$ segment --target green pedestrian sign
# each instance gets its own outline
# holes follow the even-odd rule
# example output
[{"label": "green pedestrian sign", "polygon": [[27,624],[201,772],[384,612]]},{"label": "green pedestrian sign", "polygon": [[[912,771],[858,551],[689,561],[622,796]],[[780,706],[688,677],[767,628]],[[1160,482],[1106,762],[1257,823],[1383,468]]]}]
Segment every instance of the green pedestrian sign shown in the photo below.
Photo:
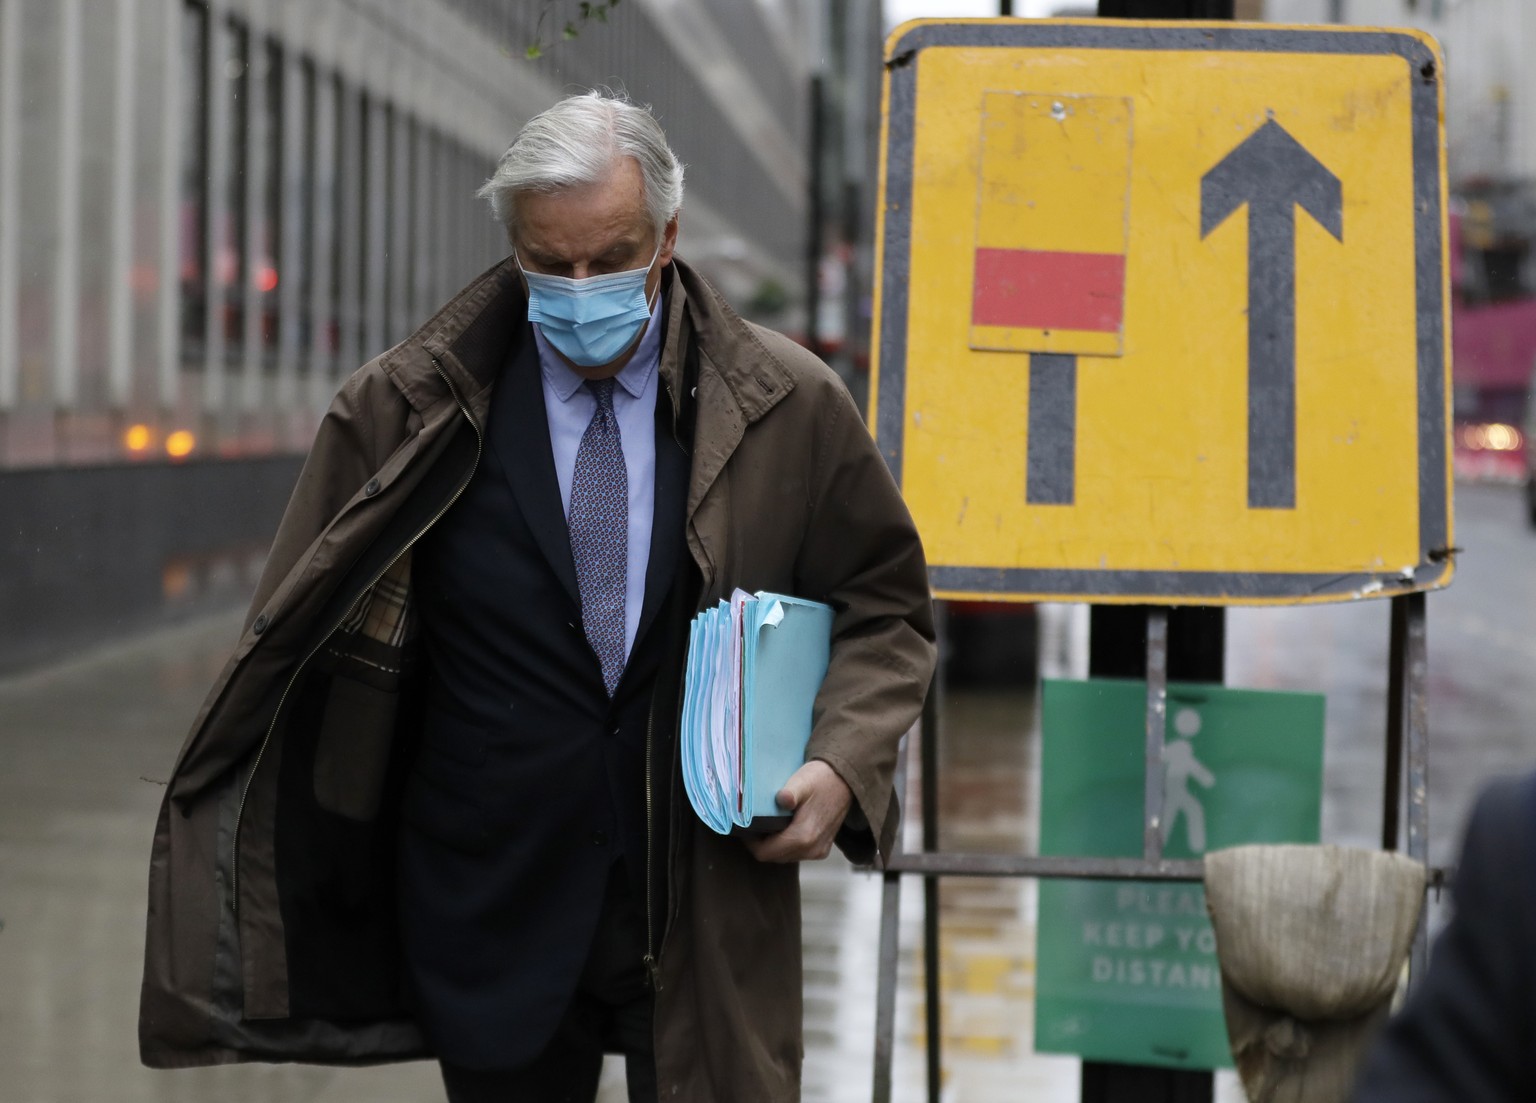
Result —
[{"label": "green pedestrian sign", "polygon": [[[1104,1061],[1196,1069],[1230,1067],[1214,938],[1199,884],[1049,880],[1040,882],[1037,951],[1036,1049]],[[1168,685],[1163,832],[1165,858],[1199,858],[1208,850],[1249,843],[1319,841],[1325,699],[1321,695],[1228,689],[1220,686],[1176,683]],[[1142,851],[1146,689],[1143,682],[1108,680],[1044,682],[1040,854],[1136,858]]]}]

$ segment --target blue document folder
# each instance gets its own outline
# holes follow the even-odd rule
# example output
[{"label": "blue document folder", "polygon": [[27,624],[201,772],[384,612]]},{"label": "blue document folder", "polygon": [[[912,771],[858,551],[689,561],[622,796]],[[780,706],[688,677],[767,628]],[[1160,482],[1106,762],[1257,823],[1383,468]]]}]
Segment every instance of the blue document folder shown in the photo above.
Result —
[{"label": "blue document folder", "polygon": [[833,611],[825,604],[775,593],[738,594],[699,614],[691,625],[680,733],[680,752],[685,791],[698,816],[717,833],[728,834],[734,830],[769,831],[784,827],[790,819],[775,799],[785,782],[803,764],[812,726],[813,705],[828,668]]}]

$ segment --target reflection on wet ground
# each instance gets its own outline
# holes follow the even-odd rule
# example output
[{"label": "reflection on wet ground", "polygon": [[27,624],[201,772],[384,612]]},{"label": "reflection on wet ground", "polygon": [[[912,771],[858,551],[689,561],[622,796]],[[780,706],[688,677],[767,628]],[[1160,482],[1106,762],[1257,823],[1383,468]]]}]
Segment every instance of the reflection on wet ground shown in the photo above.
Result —
[{"label": "reflection on wet ground", "polygon": [[[345,1070],[296,1066],[243,1066],[161,1073],[139,1067],[134,1032],[142,937],[147,846],[163,783],[186,723],[215,674],[239,622],[224,617],[167,631],[41,672],[0,681],[0,713],[5,719],[6,772],[0,778],[0,988],[0,1061],[6,1098],[41,1103],[272,1101],[287,1103],[424,1103],[443,1099],[435,1070],[430,1064]],[[1069,1058],[1030,1058],[1034,889],[1027,881],[951,880],[943,888],[944,1025],[948,1100],[1076,1098],[1077,1063]],[[806,1048],[805,1098],[829,1103],[870,1098],[881,882],[835,859],[806,869],[804,880]],[[946,847],[1008,851],[1033,846],[1034,694],[1026,692],[952,693],[948,699],[942,775]],[[920,882],[904,886],[896,1083],[898,1100],[922,1099],[924,1080]],[[622,1071],[614,1062],[604,1077],[603,1103],[623,1099]]]},{"label": "reflection on wet ground", "polygon": [[[178,627],[33,674],[0,680],[0,994],[0,1098],[28,1103],[426,1103],[444,1098],[433,1067],[427,1064],[356,1070],[251,1065],[155,1074],[138,1066],[135,1035],[147,848],[163,780],[183,733],[238,626],[236,617]],[[1457,542],[1467,547],[1456,586],[1430,599],[1432,858],[1452,861],[1461,824],[1481,779],[1536,764],[1529,717],[1536,713],[1535,559],[1512,492],[1478,487],[1460,494]],[[945,1103],[1022,1099],[1066,1103],[1079,1097],[1076,1059],[1031,1054],[1036,893],[1032,882],[948,879],[942,883]],[[1235,611],[1228,617],[1228,683],[1242,687],[1308,689],[1328,696],[1323,839],[1373,847],[1379,838],[1388,612],[1384,602],[1340,607]],[[805,1098],[813,1103],[850,1103],[870,1098],[880,900],[880,881],[832,859],[804,871],[806,1018]],[[1026,690],[950,692],[946,701],[941,755],[942,845],[956,850],[1032,851],[1035,845],[1038,750],[1034,693]],[[910,878],[903,888],[896,1099],[909,1103],[925,1098],[920,883]],[[1052,676],[1081,676],[1086,665],[1085,609],[1045,606],[1040,614],[1042,668]],[[605,1071],[603,1103],[622,1101],[622,1072],[616,1065]],[[1240,1099],[1230,1076],[1220,1076],[1218,1099]]]}]

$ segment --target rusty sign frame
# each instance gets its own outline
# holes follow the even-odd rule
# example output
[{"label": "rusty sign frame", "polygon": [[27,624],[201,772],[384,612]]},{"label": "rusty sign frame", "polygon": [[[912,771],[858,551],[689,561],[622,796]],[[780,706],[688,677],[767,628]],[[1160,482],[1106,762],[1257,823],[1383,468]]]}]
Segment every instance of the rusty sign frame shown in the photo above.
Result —
[{"label": "rusty sign frame", "polygon": [[[922,842],[918,851],[906,851],[900,830],[883,870],[882,911],[878,956],[873,1103],[890,1103],[895,1042],[895,1003],[899,957],[900,880],[903,875],[920,875],[924,883],[924,927],[926,1043],[931,1101],[936,1103],[941,1051],[938,880],[939,876],[1064,878],[1185,882],[1204,881],[1204,861],[1164,859],[1161,829],[1164,798],[1162,768],[1167,700],[1168,609],[1154,606],[1148,609],[1143,832],[1143,852],[1140,858],[1110,858],[937,851],[938,734],[942,679],[937,673],[920,722],[902,742],[894,792],[905,797],[912,735],[920,742]],[[1428,866],[1428,675],[1426,593],[1409,593],[1391,598],[1391,614],[1382,845],[1388,852],[1398,850],[1405,767],[1407,796],[1406,854],[1426,869],[1426,893],[1443,885],[1445,872]],[[1428,960],[1427,917],[1421,912],[1409,956],[1409,987],[1421,979]]]}]

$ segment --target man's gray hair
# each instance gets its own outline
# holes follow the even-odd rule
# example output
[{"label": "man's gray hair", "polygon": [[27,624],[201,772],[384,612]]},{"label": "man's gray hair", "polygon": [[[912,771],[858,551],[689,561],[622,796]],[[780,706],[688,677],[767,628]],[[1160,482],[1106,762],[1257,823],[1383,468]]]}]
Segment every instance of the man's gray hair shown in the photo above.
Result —
[{"label": "man's gray hair", "polygon": [[527,121],[499,161],[493,174],[476,194],[489,201],[496,217],[512,234],[515,229],[515,195],[525,191],[547,193],[602,181],[610,170],[615,156],[634,156],[642,172],[645,204],[658,236],[682,205],[684,168],[669,147],[661,127],[648,108],[634,104],[623,96],[597,90],[565,98]]}]

